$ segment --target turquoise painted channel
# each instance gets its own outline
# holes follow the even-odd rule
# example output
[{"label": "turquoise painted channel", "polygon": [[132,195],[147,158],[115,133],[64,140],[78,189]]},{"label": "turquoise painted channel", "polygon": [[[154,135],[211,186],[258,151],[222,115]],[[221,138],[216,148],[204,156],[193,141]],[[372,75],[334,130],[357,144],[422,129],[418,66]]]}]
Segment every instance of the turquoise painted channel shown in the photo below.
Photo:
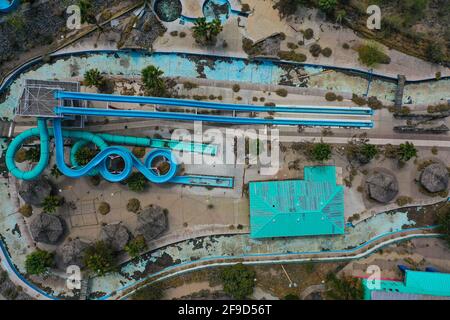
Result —
[{"label": "turquoise painted channel", "polygon": [[[24,180],[32,180],[40,176],[47,166],[50,158],[49,146],[51,137],[55,139],[56,151],[56,163],[59,170],[67,177],[77,178],[98,172],[105,179],[111,182],[118,182],[127,179],[135,167],[151,182],[159,184],[168,182],[172,183],[229,188],[233,188],[233,178],[223,177],[193,175],[177,176],[178,163],[171,151],[167,149],[153,149],[146,157],[143,163],[126,148],[121,146],[109,146],[106,141],[122,145],[151,146],[151,139],[135,137],[119,136],[104,134],[97,135],[90,132],[63,130],[61,126],[62,119],[53,119],[53,128],[47,128],[47,119],[38,119],[38,127],[30,129],[22,133],[13,140],[7,150],[5,159],[7,168],[16,178]],[[82,141],[83,144],[92,143],[99,147],[100,151],[87,165],[70,167],[65,163],[64,154],[64,138],[71,138]],[[40,159],[36,166],[29,171],[24,171],[17,167],[15,160],[15,155],[26,140],[33,137],[40,137]],[[166,174],[159,174],[150,168],[154,160],[161,157],[166,158],[171,167]],[[109,160],[112,155],[121,157],[124,162],[124,169],[119,173],[111,173],[108,169]],[[189,143],[184,143],[179,147],[182,151],[184,146],[188,146],[187,150],[193,150]],[[76,163],[75,154],[72,149],[71,158],[72,164]],[[80,142],[76,148],[80,148]]]}]

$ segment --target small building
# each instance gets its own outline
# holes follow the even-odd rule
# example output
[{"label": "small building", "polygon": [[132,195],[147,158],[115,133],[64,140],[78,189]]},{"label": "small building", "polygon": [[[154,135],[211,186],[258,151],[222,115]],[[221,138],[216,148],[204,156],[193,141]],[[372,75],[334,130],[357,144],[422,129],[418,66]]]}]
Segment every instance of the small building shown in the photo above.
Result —
[{"label": "small building", "polygon": [[249,186],[250,206],[250,238],[259,238],[284,237],[322,235],[336,235],[343,234],[345,226],[344,219],[344,187],[336,184],[336,168],[331,166],[304,167],[304,180],[267,181],[263,182],[250,182]]},{"label": "small building", "polygon": [[364,299],[367,300],[445,300],[450,299],[450,274],[437,272],[424,271],[404,270],[404,281],[386,280],[380,280],[380,286],[377,288],[372,288],[372,282],[367,279],[363,279],[364,295]]}]

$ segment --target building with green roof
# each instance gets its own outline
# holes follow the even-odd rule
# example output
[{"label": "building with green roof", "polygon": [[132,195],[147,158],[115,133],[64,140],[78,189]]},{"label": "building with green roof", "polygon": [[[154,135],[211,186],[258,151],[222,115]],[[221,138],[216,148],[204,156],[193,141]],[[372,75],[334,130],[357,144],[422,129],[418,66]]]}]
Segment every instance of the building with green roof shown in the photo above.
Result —
[{"label": "building with green roof", "polygon": [[266,181],[262,182],[250,182],[249,186],[250,208],[250,234],[251,238],[289,237],[298,236],[327,235],[344,234],[344,187],[336,184],[336,168],[332,166],[304,167],[304,180]]},{"label": "building with green roof", "polygon": [[404,281],[382,280],[381,279],[379,288],[374,289],[370,287],[371,282],[366,279],[363,280],[364,292],[364,298],[367,300],[417,300],[450,299],[450,274],[437,272],[429,272],[409,270],[405,270],[405,274]]}]

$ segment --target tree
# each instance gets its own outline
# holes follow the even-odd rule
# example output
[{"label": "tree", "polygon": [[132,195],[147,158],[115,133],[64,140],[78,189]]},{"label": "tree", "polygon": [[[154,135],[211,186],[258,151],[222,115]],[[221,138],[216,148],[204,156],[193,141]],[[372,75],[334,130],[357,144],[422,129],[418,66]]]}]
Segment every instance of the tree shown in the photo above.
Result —
[{"label": "tree", "polygon": [[362,300],[364,296],[364,292],[362,284],[360,279],[349,277],[344,277],[341,279],[337,278],[335,273],[330,272],[326,278],[326,286],[327,288],[326,295],[329,299],[342,300]]},{"label": "tree", "polygon": [[319,0],[319,8],[326,13],[333,13],[337,5],[337,0]]},{"label": "tree", "polygon": [[63,198],[58,196],[51,195],[47,197],[46,197],[41,205],[42,205],[43,209],[43,212],[50,213],[55,213],[58,207],[60,207],[64,201],[63,202]]},{"label": "tree", "polygon": [[75,159],[78,165],[84,166],[86,165],[97,155],[98,151],[85,146],[77,150],[75,154]]},{"label": "tree", "polygon": [[407,161],[411,159],[412,158],[417,156],[417,150],[413,144],[407,141],[407,142],[400,144],[399,148],[398,149],[398,159],[402,161]]},{"label": "tree", "polygon": [[195,38],[196,42],[203,45],[214,44],[216,40],[217,35],[221,32],[223,28],[219,19],[214,19],[210,22],[207,22],[205,17],[201,17],[196,19],[192,28],[194,38]]},{"label": "tree", "polygon": [[116,261],[113,252],[112,248],[103,241],[98,241],[93,245],[87,248],[84,257],[84,262],[88,269],[100,276],[102,276],[109,272],[112,272],[116,270],[116,266],[115,265]]},{"label": "tree", "polygon": [[146,91],[148,95],[160,97],[166,95],[166,85],[164,80],[162,77],[164,72],[157,67],[150,65],[143,69],[141,73],[142,75],[142,81],[144,85]]},{"label": "tree", "polygon": [[136,192],[141,192],[145,190],[148,185],[148,181],[144,175],[142,173],[138,172],[133,172],[127,180],[126,182],[130,190]]},{"label": "tree", "polygon": [[127,209],[129,212],[133,212],[136,213],[140,210],[141,206],[139,199],[133,198],[129,200],[127,204]]},{"label": "tree", "polygon": [[230,266],[226,267],[221,271],[220,275],[225,293],[226,293],[235,299],[244,299],[251,295],[254,289],[255,283],[256,272],[251,268],[240,263]]},{"label": "tree", "polygon": [[314,144],[311,151],[311,158],[315,161],[320,161],[320,162],[328,160],[331,158],[332,151],[332,147],[329,144],[321,142],[321,143]]},{"label": "tree", "polygon": [[140,253],[147,249],[147,245],[145,239],[142,235],[140,235],[129,241],[127,245],[125,247],[125,251],[133,258],[134,258],[140,255]]},{"label": "tree", "polygon": [[87,71],[86,72],[84,75],[84,84],[90,87],[94,86],[98,88],[103,85],[104,81],[105,81],[99,70],[95,68],[96,69],[91,69]]},{"label": "tree", "polygon": [[41,275],[47,272],[49,268],[53,266],[54,262],[54,254],[47,251],[39,249],[26,256],[25,265],[26,270],[27,274],[32,275]]}]

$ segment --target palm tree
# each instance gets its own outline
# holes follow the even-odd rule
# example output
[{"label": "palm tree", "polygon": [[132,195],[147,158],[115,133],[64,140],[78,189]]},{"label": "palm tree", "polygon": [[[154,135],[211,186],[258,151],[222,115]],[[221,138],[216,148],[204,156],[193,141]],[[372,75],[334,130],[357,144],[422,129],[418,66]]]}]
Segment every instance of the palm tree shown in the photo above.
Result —
[{"label": "palm tree", "polygon": [[154,96],[163,96],[166,92],[166,86],[163,77],[164,72],[158,68],[152,65],[150,65],[142,70],[142,81],[146,90],[147,90],[148,94]]},{"label": "palm tree", "polygon": [[406,161],[410,160],[412,158],[417,156],[417,150],[413,144],[407,141],[406,143],[400,144],[399,148],[398,149],[398,156],[399,160]]},{"label": "palm tree", "polygon": [[197,18],[192,28],[194,37],[198,43],[203,44],[210,44],[214,43],[217,35],[221,32],[223,28],[219,19],[215,19],[210,22],[207,22],[205,17]]},{"label": "palm tree", "polygon": [[63,201],[64,200],[60,197],[52,195],[46,197],[43,202],[42,204],[43,210],[43,212],[48,213],[55,213],[57,208],[60,207]]},{"label": "palm tree", "polygon": [[104,80],[103,77],[98,69],[94,68],[96,69],[91,69],[87,71],[86,72],[84,76],[84,84],[90,87],[93,86],[97,87],[97,88],[102,85]]}]

